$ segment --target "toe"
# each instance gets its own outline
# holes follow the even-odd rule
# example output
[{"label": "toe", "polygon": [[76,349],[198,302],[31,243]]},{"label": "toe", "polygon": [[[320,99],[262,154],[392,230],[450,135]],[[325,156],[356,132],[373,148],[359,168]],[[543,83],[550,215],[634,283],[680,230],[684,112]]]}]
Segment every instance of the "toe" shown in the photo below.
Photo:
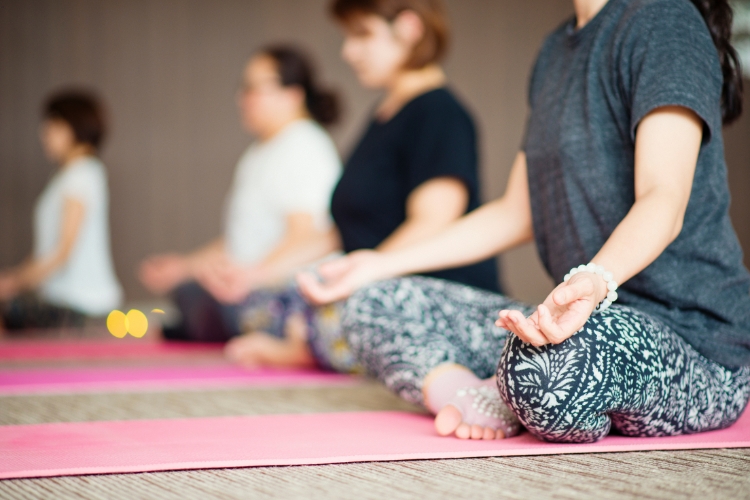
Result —
[{"label": "toe", "polygon": [[485,429],[484,427],[483,439],[486,440],[492,440],[496,438],[496,433],[494,429],[487,427]]},{"label": "toe", "polygon": [[472,427],[467,424],[463,423],[461,423],[458,427],[455,432],[456,437],[460,439],[469,439],[471,436],[471,428]]},{"label": "toe", "polygon": [[482,439],[484,434],[484,428],[478,425],[472,425],[471,428],[471,439]]},{"label": "toe", "polygon": [[434,423],[437,433],[442,436],[448,436],[454,433],[461,423],[462,421],[462,414],[454,405],[447,405],[441,409],[436,416]]},{"label": "toe", "polygon": [[503,439],[506,437],[504,431],[500,429],[499,428],[496,432],[496,439]]}]

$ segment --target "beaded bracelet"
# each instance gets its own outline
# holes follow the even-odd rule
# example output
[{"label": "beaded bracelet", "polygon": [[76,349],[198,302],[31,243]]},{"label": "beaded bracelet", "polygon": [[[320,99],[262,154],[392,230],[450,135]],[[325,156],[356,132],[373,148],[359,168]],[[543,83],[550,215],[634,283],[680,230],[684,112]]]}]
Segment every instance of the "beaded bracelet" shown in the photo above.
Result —
[{"label": "beaded bracelet", "polygon": [[608,292],[606,298],[599,304],[598,304],[593,313],[600,313],[607,309],[613,302],[617,300],[618,296],[617,292],[618,284],[614,281],[612,273],[607,271],[602,267],[592,262],[586,265],[581,265],[571,269],[569,273],[565,275],[564,282],[567,282],[574,275],[580,272],[588,272],[600,275],[606,283]]}]

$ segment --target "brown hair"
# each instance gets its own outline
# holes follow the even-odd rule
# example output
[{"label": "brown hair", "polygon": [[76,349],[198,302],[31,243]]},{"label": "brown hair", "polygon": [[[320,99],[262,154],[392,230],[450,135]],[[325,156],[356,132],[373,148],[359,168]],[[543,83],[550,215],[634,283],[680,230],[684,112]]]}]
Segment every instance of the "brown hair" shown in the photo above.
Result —
[{"label": "brown hair", "polygon": [[447,51],[449,42],[449,28],[447,16],[440,0],[333,0],[331,6],[331,13],[337,19],[345,23],[351,22],[356,15],[375,15],[383,18],[389,22],[394,21],[400,13],[409,10],[417,14],[424,25],[424,36],[415,46],[406,64],[406,68],[418,69],[441,60]]},{"label": "brown hair", "polygon": [[71,128],[74,134],[76,142],[89,145],[98,151],[105,136],[106,128],[103,110],[99,100],[93,93],[85,90],[66,90],[51,95],[45,102],[42,115],[44,119],[61,120],[67,123]]},{"label": "brown hair", "polygon": [[339,117],[339,100],[335,92],[321,88],[318,84],[315,69],[308,55],[298,47],[290,45],[272,45],[262,48],[258,53],[272,58],[276,64],[279,77],[283,86],[298,86],[304,91],[306,108],[314,120],[323,125],[334,125]]}]

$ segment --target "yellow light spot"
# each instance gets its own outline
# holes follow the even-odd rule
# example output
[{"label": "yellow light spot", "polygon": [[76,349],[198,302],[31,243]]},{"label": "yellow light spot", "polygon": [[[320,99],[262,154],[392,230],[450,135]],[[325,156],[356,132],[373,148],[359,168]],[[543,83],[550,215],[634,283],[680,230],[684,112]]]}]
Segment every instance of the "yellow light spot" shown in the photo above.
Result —
[{"label": "yellow light spot", "polygon": [[126,315],[128,333],[137,338],[140,338],[144,336],[148,329],[148,321],[144,313],[138,310],[132,309]]},{"label": "yellow light spot", "polygon": [[165,312],[161,309],[152,309],[151,313],[165,314]]},{"label": "yellow light spot", "polygon": [[122,311],[114,310],[107,316],[107,328],[112,335],[118,338],[123,338],[128,332],[128,321],[126,315]]}]

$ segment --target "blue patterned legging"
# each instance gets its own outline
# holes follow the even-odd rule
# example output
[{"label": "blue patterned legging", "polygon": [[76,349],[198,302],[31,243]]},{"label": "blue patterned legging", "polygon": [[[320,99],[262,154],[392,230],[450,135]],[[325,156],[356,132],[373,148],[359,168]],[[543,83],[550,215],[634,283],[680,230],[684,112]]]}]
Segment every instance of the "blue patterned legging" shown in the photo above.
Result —
[{"label": "blue patterned legging", "polygon": [[580,332],[561,344],[535,348],[494,325],[498,310],[509,308],[529,313],[533,309],[505,297],[458,284],[429,278],[413,277],[381,282],[359,291],[349,299],[343,314],[343,328],[355,355],[369,373],[409,402],[422,403],[422,381],[433,368],[448,362],[464,365],[483,379],[497,372],[501,396],[529,431],[541,439],[558,442],[593,442],[603,437],[613,428],[619,433],[631,436],[658,436],[694,433],[729,426],[740,416],[750,396],[750,368],[728,369],[701,356],[678,335],[655,319],[626,307],[614,307],[591,318]]}]

